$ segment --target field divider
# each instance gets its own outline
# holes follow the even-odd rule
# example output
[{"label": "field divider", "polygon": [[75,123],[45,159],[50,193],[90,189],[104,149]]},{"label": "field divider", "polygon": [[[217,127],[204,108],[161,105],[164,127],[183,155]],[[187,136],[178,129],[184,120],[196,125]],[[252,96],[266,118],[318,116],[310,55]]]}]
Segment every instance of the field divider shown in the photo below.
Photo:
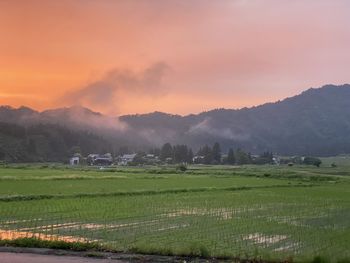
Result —
[{"label": "field divider", "polygon": [[22,195],[4,196],[0,196],[0,202],[23,201],[41,200],[48,199],[61,199],[84,198],[102,197],[125,196],[150,195],[170,194],[199,192],[224,191],[238,191],[259,189],[280,188],[308,187],[319,186],[315,184],[307,184],[289,185],[283,184],[281,185],[252,186],[225,187],[223,188],[212,187],[190,188],[184,188],[161,190],[146,190],[123,192],[124,191],[105,193],[83,193],[64,195],[46,195]]}]

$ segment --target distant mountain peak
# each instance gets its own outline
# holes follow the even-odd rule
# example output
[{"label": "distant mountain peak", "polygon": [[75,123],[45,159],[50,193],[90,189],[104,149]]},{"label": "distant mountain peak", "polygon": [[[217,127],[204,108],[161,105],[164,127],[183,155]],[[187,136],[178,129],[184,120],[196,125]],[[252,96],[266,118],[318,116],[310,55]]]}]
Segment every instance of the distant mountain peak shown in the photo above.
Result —
[{"label": "distant mountain peak", "polygon": [[59,108],[51,109],[46,110],[41,113],[44,114],[51,114],[49,115],[56,114],[69,114],[76,113],[83,114],[98,115],[102,115],[101,113],[93,111],[91,109],[78,105],[73,105],[75,106]]}]

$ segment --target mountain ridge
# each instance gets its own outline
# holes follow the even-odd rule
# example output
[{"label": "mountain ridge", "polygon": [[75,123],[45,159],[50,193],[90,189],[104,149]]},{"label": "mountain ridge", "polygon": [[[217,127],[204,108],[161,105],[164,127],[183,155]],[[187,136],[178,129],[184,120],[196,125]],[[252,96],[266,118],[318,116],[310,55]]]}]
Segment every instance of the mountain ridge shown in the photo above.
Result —
[{"label": "mountain ridge", "polygon": [[0,106],[0,122],[7,122],[25,126],[37,125],[43,123],[58,125],[77,131],[88,131],[103,137],[115,147],[126,145],[135,150],[158,147],[167,142],[174,144],[186,144],[196,149],[205,144],[221,143],[224,152],[230,147],[240,148],[253,153],[260,153],[264,151],[272,151],[279,154],[292,155],[330,155],[350,153],[350,84],[338,85],[326,85],[320,88],[311,88],[297,95],[275,102],[271,102],[249,108],[233,109],[215,109],[197,114],[189,114],[184,116],[156,111],[152,113],[127,115],[116,117],[110,117],[80,106],[54,109],[39,112],[26,107],[14,108],[6,106]]},{"label": "mountain ridge", "polygon": [[[197,113],[191,113],[183,115],[179,114],[169,113],[156,110],[151,112],[130,114],[125,114],[118,116],[111,116],[109,117],[119,118],[132,116],[141,117],[152,115],[154,114],[159,115],[165,115],[177,117],[187,117],[199,115],[217,111],[237,111],[250,110],[266,106],[280,103],[290,99],[293,99],[304,94],[308,93],[333,89],[345,89],[350,88],[350,84],[346,83],[341,85],[327,84],[321,87],[317,88],[312,87],[306,90],[305,90],[298,94],[274,101],[270,102],[266,102],[261,104],[249,107],[244,107],[235,109],[233,108],[215,108],[210,110],[204,111]],[[63,107],[51,108],[40,111],[34,109],[24,105],[18,107],[14,107],[10,105],[0,105],[0,111],[4,109],[19,111],[29,111],[33,113],[37,113],[41,114],[46,113],[58,111],[69,111],[73,109],[79,109],[92,113],[90,114],[102,115],[107,116],[102,113],[83,106],[78,105],[74,105],[69,107]]]}]

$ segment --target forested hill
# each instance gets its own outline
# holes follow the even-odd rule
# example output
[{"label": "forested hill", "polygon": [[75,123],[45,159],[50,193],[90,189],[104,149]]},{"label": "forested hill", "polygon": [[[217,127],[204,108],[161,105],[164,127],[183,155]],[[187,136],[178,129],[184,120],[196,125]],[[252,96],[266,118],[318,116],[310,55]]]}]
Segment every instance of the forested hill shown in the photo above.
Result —
[{"label": "forested hill", "polygon": [[111,146],[108,141],[97,135],[84,131],[76,131],[52,124],[37,124],[26,127],[11,123],[0,122],[0,161],[17,162],[40,162],[44,161],[67,162],[69,156],[80,151],[84,154],[95,152],[111,152]]},{"label": "forested hill", "polygon": [[230,147],[243,149],[253,153],[260,153],[267,151],[285,155],[333,155],[345,153],[350,153],[350,84],[339,86],[329,85],[316,89],[310,89],[296,96],[273,103],[269,103],[255,107],[236,110],[226,109],[219,109],[201,113],[184,116],[156,112],[147,114],[122,116],[118,118],[108,117],[85,108],[79,107],[65,108],[38,112],[26,107],[16,109],[6,106],[0,107],[0,159],[8,159],[21,161],[32,160],[62,160],[67,158],[75,146],[80,146],[84,154],[91,152],[117,151],[118,147],[128,146],[132,150],[146,150],[152,147],[158,147],[167,142],[174,144],[186,144],[196,150],[204,144],[220,143],[224,152]]},{"label": "forested hill", "polygon": [[131,127],[138,130],[151,130],[155,137],[164,137],[178,143],[185,143],[194,147],[208,143],[219,142],[225,147],[240,147],[254,153],[266,151],[271,151],[282,154],[293,155],[299,154],[304,155],[331,155],[343,153],[350,153],[350,84],[339,86],[329,85],[316,89],[310,89],[296,96],[284,100],[255,107],[237,110],[219,109],[201,113],[197,115],[189,115],[184,117],[159,113],[140,115],[132,115],[120,117]]}]

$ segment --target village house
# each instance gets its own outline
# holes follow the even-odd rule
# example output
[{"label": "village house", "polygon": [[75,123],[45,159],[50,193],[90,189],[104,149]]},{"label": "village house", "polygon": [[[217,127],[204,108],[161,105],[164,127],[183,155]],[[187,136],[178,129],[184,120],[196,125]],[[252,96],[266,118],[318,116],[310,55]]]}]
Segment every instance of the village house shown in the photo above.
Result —
[{"label": "village house", "polygon": [[71,166],[72,165],[79,165],[80,161],[80,157],[78,156],[74,156],[72,157],[71,157],[69,162]]},{"label": "village house", "polygon": [[69,164],[72,165],[80,165],[82,161],[82,157],[80,153],[75,153],[69,160]]},{"label": "village house", "polygon": [[111,154],[109,153],[107,153],[102,155],[98,154],[89,154],[87,158],[87,161],[89,165],[98,165],[96,166],[111,165],[113,162],[113,158]]},{"label": "village house", "polygon": [[135,158],[136,154],[126,154],[122,155],[120,158],[119,156],[118,165],[129,165],[127,164],[133,162],[134,158]]},{"label": "village house", "polygon": [[198,164],[203,163],[205,158],[204,156],[197,155],[195,156],[194,156],[192,160],[194,162],[192,163]]},{"label": "village house", "polygon": [[146,156],[144,156],[144,158],[146,162],[146,164],[155,164],[160,163],[159,157],[154,154],[146,154]]}]

